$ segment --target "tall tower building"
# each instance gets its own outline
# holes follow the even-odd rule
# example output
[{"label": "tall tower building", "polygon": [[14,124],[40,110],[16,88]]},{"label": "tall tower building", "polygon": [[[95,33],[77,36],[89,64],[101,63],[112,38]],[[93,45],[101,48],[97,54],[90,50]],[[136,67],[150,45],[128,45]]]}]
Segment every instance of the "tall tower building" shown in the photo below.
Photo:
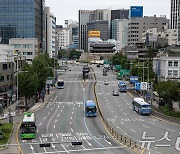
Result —
[{"label": "tall tower building", "polygon": [[42,47],[41,45],[43,41],[43,9],[45,1],[46,0],[19,0],[21,1],[13,0],[0,0],[0,31],[1,43],[4,44],[8,44],[10,38],[38,38],[38,41],[40,45],[40,47]]},{"label": "tall tower building", "polygon": [[178,30],[177,33],[178,33],[177,36],[178,36],[177,41],[180,41],[180,0],[171,0],[171,12],[170,27],[172,29],[177,29]]},{"label": "tall tower building", "polygon": [[94,21],[102,20],[103,21],[105,20],[109,22],[109,26],[110,25],[111,15],[111,10],[109,9],[99,9],[95,10],[79,10],[79,49],[81,50],[88,51],[88,45],[87,32],[88,34],[87,29],[87,23]]},{"label": "tall tower building", "polygon": [[45,17],[45,47],[46,51],[49,55],[49,57],[54,58],[57,56],[55,43],[56,27],[56,17],[50,12],[50,8],[49,7],[45,7],[44,11]]}]

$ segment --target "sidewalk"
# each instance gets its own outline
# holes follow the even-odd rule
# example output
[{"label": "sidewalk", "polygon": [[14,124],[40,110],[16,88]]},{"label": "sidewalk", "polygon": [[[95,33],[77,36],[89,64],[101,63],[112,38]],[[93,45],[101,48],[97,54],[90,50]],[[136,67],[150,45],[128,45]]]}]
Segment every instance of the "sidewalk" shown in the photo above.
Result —
[{"label": "sidewalk", "polygon": [[[22,116],[23,112],[22,112],[18,114],[13,115],[15,116],[13,117],[14,121],[13,130],[10,138],[8,144],[17,144],[16,134],[17,132],[20,121],[21,119],[22,121]],[[0,154],[20,154],[20,150],[18,146],[10,146],[6,147],[6,149],[0,149]],[[42,100],[41,100],[33,105],[28,111],[33,112],[39,109],[45,104],[46,104],[47,101],[53,92],[49,93],[51,94],[46,94],[45,100],[43,103]],[[14,103],[6,109],[7,112],[9,108],[11,109],[11,113],[15,112],[16,114],[16,108],[17,102]],[[0,122],[9,122],[9,118],[5,117],[2,118],[4,119],[0,119]],[[20,117],[18,116],[21,115]]]}]

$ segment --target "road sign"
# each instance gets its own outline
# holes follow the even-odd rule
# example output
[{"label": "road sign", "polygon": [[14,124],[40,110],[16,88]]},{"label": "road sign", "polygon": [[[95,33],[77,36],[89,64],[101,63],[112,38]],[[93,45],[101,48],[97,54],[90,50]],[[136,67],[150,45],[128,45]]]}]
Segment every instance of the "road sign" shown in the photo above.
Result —
[{"label": "road sign", "polygon": [[141,90],[147,90],[147,82],[141,82]]}]

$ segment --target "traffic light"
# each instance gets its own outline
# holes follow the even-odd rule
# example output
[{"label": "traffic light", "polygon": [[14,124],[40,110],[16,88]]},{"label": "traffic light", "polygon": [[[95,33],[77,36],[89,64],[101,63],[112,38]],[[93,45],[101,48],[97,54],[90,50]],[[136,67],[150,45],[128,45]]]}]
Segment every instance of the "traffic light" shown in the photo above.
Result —
[{"label": "traffic light", "polygon": [[38,145],[40,145],[40,147],[50,147],[51,145],[51,143],[42,143]]},{"label": "traffic light", "polygon": [[79,141],[75,142],[71,142],[72,145],[82,145],[82,142],[77,142]]}]

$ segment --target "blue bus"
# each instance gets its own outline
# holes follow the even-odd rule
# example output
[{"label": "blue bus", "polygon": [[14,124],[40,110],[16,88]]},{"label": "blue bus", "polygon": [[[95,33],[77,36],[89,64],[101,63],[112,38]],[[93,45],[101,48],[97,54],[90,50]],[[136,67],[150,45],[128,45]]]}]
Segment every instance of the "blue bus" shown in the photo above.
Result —
[{"label": "blue bus", "polygon": [[138,112],[140,114],[151,114],[151,105],[149,103],[145,102],[145,100],[143,98],[137,97],[135,98],[134,98],[132,103],[134,111]]},{"label": "blue bus", "polygon": [[126,92],[127,90],[127,86],[125,82],[124,81],[120,81],[118,85],[120,93],[121,92]]},{"label": "blue bus", "polygon": [[64,87],[64,81],[63,80],[59,80],[58,82],[57,80],[57,88],[59,89],[63,89]]},{"label": "blue bus", "polygon": [[94,117],[96,117],[97,116],[96,109],[97,111],[96,107],[96,103],[95,105],[94,101],[90,100],[87,100],[85,103],[85,113],[87,117],[91,117],[89,116]]}]

